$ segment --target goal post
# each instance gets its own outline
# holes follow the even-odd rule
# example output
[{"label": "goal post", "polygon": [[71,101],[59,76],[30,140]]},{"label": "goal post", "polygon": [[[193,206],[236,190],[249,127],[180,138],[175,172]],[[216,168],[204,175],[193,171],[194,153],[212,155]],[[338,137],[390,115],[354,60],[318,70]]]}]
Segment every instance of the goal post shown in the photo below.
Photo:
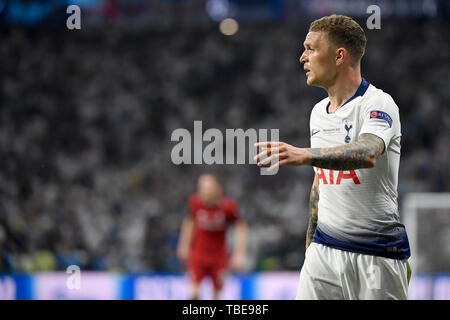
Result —
[{"label": "goal post", "polygon": [[420,232],[419,227],[419,223],[420,215],[426,215],[431,213],[431,210],[447,210],[450,215],[450,193],[435,193],[431,192],[429,193],[407,193],[402,201],[402,212],[401,216],[403,219],[409,239],[411,251],[411,258],[409,259],[412,269],[412,274],[413,276],[418,273],[418,263],[421,253],[419,250],[419,236]]}]

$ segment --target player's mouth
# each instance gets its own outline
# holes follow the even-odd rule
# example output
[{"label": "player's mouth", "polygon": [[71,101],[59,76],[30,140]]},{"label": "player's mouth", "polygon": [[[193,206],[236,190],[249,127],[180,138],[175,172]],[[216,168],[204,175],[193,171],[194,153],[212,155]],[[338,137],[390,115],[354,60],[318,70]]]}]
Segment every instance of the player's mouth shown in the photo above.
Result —
[{"label": "player's mouth", "polygon": [[306,68],[303,69],[306,71],[306,75],[308,76],[310,72],[310,69]]}]

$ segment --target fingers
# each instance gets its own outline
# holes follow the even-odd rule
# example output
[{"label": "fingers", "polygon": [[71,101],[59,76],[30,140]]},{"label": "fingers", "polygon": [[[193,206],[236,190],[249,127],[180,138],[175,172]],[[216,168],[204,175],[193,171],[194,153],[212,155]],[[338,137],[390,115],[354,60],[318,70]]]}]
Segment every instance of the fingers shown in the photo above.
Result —
[{"label": "fingers", "polygon": [[254,159],[254,160],[258,162],[261,159],[265,157],[273,155],[278,154],[280,150],[279,147],[272,147],[268,149],[267,148],[263,148],[263,151],[255,156]]},{"label": "fingers", "polygon": [[267,169],[268,172],[274,171],[275,170],[282,166],[286,165],[288,161],[285,159],[280,161],[279,161]]},{"label": "fingers", "polygon": [[[269,172],[273,171],[280,167],[285,165],[288,164],[288,160],[286,159],[285,159],[278,161],[278,154],[275,158],[276,163],[269,167],[267,170]],[[274,156],[271,156],[256,164],[260,167],[266,164],[271,162],[274,158],[271,158]]]},{"label": "fingers", "polygon": [[277,161],[279,159],[279,155],[277,152],[276,154],[272,154],[272,155],[267,157],[260,161],[259,161],[257,165],[260,166],[267,165],[267,164],[272,162],[273,160]]},{"label": "fingers", "polygon": [[258,142],[254,144],[255,147],[260,148],[270,148],[275,146],[279,146],[280,144],[280,142],[278,141],[266,141],[264,142]]},{"label": "fingers", "polygon": [[[286,153],[285,147],[280,142],[274,141],[268,141],[266,142],[259,142],[254,144],[254,146],[263,150],[263,151],[256,155],[254,159],[259,167],[266,165],[273,162],[277,162],[266,170],[270,172],[280,167],[287,164]],[[281,161],[277,160],[281,159]]]},{"label": "fingers", "polygon": [[262,158],[267,156],[271,156],[272,154],[276,154],[280,152],[280,147],[282,147],[281,143],[277,141],[266,141],[264,142],[258,142],[253,145],[257,148],[261,148],[263,151],[254,157],[254,160],[258,161]]}]

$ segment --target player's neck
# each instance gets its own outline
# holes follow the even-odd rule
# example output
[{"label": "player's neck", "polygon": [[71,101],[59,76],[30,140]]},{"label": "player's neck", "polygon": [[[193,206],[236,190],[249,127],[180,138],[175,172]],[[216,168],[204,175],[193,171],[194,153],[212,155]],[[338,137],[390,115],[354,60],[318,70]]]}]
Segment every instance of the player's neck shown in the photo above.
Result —
[{"label": "player's neck", "polygon": [[359,68],[355,68],[347,72],[343,72],[338,75],[335,82],[331,86],[326,89],[330,100],[330,104],[328,108],[328,112],[331,113],[335,112],[349,99],[354,95],[361,83],[362,79]]},{"label": "player's neck", "polygon": [[214,207],[218,205],[220,198],[221,197],[217,197],[217,198],[210,199],[206,199],[202,198],[203,203],[207,206],[210,207]]}]

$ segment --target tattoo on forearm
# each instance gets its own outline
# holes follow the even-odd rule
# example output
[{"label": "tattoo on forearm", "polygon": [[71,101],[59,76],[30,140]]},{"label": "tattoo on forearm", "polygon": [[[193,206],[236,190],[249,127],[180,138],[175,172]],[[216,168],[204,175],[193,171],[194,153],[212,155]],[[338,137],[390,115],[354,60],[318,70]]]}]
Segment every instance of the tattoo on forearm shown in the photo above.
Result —
[{"label": "tattoo on forearm", "polygon": [[348,144],[340,146],[327,148],[311,148],[307,150],[312,154],[312,166],[334,170],[349,170],[361,168],[368,168],[369,167],[370,160],[375,160],[384,152],[384,143],[382,139],[372,134],[367,133],[360,136],[358,141]]},{"label": "tattoo on forearm", "polygon": [[311,242],[317,226],[318,218],[318,210],[319,192],[318,188],[319,187],[314,184],[312,185],[310,196],[310,216],[306,239],[306,243],[308,246]]}]

